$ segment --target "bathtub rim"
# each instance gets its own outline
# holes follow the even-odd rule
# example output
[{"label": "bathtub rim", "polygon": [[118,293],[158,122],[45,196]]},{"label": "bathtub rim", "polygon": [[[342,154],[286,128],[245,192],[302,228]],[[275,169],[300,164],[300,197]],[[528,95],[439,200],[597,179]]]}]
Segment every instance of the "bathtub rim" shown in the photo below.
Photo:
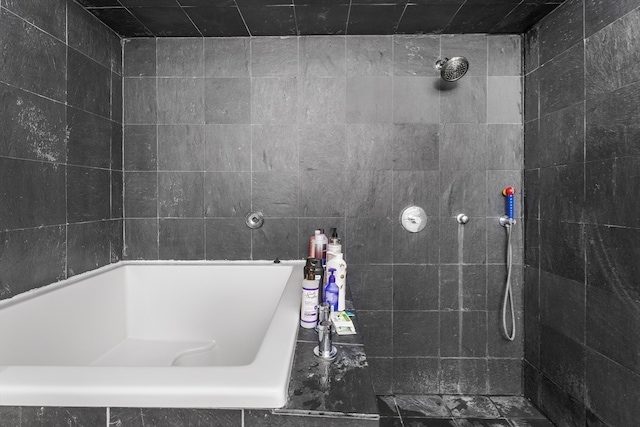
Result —
[{"label": "bathtub rim", "polygon": [[[304,260],[284,260],[276,264],[270,260],[208,261],[144,260],[126,260],[83,273],[68,279],[26,292],[0,302],[0,308],[11,306],[23,301],[63,288],[105,272],[129,265],[178,265],[291,266],[291,272],[261,346],[252,364],[243,366],[205,367],[107,367],[85,366],[22,366],[10,365],[0,366],[0,406],[68,406],[91,407],[154,407],[225,408],[279,408],[286,404],[299,324],[300,285]],[[142,384],[122,386],[122,382],[134,369],[144,375]],[[284,338],[277,340],[267,339],[284,330]],[[284,341],[291,352],[287,358],[280,344]],[[274,354],[284,363],[272,364]],[[222,381],[225,385],[216,385],[216,381]],[[252,404],[243,403],[248,399],[252,400]],[[74,378],[72,383],[65,378]],[[217,402],[211,402],[214,395]],[[39,394],[34,397],[34,389]]]}]

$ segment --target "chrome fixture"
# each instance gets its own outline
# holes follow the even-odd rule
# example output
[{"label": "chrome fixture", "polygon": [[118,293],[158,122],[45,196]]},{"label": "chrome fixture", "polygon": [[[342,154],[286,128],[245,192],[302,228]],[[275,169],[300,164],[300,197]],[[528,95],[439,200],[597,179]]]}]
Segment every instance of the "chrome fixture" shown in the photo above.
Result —
[{"label": "chrome fixture", "polygon": [[456,219],[458,223],[463,225],[469,222],[469,217],[465,214],[462,213],[457,215]]},{"label": "chrome fixture", "polygon": [[441,78],[445,81],[449,82],[453,82],[458,80],[464,76],[467,72],[469,68],[469,64],[468,60],[464,57],[460,56],[461,57],[446,58],[438,60],[435,65],[436,69],[440,71]]},{"label": "chrome fixture", "polygon": [[426,213],[421,207],[415,206],[410,206],[403,210],[400,216],[400,221],[402,226],[409,232],[416,233],[424,229],[426,225],[427,219]]},{"label": "chrome fixture", "polygon": [[247,226],[251,229],[256,229],[260,228],[263,224],[264,222],[264,218],[262,212],[258,211],[254,211],[249,213],[246,217],[245,222]]},{"label": "chrome fixture", "polygon": [[332,324],[330,320],[325,320],[320,322],[318,326],[318,339],[319,345],[315,347],[313,351],[315,356],[320,359],[327,361],[331,361],[335,359],[337,354],[337,350],[335,346],[332,345]]}]

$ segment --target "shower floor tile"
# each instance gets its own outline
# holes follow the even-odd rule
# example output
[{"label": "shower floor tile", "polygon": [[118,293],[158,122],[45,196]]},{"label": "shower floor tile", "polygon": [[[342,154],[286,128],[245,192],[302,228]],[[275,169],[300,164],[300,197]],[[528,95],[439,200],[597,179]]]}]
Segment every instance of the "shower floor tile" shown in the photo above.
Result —
[{"label": "shower floor tile", "polygon": [[446,395],[443,398],[448,408],[450,409],[453,416],[459,418],[488,418],[495,419],[500,417],[500,414],[498,410],[491,400],[485,396],[472,396]]},{"label": "shower floor tile", "polygon": [[503,416],[507,418],[522,419],[527,419],[531,418],[538,419],[545,419],[545,416],[538,411],[526,398],[518,396],[491,396],[490,398],[501,414]]},{"label": "shower floor tile", "polygon": [[518,396],[447,395],[380,395],[377,399],[381,427],[554,427],[554,425],[525,398]]}]

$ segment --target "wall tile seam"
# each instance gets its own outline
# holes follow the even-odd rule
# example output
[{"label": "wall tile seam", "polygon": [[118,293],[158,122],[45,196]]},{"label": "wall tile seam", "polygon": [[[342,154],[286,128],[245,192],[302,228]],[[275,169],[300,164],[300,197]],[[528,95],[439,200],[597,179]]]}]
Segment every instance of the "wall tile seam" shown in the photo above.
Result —
[{"label": "wall tile seam", "polygon": [[27,158],[18,157],[10,156],[0,155],[0,159],[5,159],[9,160],[22,161],[30,162],[39,163],[47,165],[53,165],[55,169],[56,168],[60,166],[66,166],[69,164],[65,161],[52,161],[39,159]]},{"label": "wall tile seam", "polygon": [[583,9],[584,13],[583,30],[583,38],[586,39],[590,38],[602,31],[615,24],[619,21],[634,13],[640,11],[640,6],[639,6],[620,16],[616,19],[610,23],[603,27],[588,35],[586,33],[586,19],[587,11],[586,11],[588,3],[585,3],[585,7]]},{"label": "wall tile seam", "polygon": [[[542,69],[543,68],[549,64],[557,61],[558,62],[562,62],[562,58],[560,58],[566,54],[566,52],[567,52],[575,48],[580,45],[584,46],[583,47],[583,52],[584,54],[585,47],[586,44],[584,39],[581,39],[572,45],[568,47],[563,51],[559,53],[545,62],[540,64],[538,68]],[[583,56],[583,64],[584,62],[584,55]]]},{"label": "wall tile seam", "polygon": [[[96,64],[102,68],[107,70],[110,74],[112,73],[117,75],[120,76],[120,74],[116,72],[113,71],[110,65],[106,66],[93,58],[89,56],[85,53],[72,46],[68,44],[64,45],[69,49],[74,50],[74,51],[88,59],[95,64]],[[68,52],[67,54],[67,65],[68,63]]]},{"label": "wall tile seam", "polygon": [[[530,123],[535,120],[540,120],[549,116],[560,113],[575,107],[580,104],[584,105],[584,104],[586,100],[584,98],[574,103],[564,107],[549,112],[543,115],[540,115],[534,119],[531,120],[526,123]],[[584,112],[585,119],[586,121],[586,108]]]},{"label": "wall tile seam", "polygon": [[[122,125],[122,123],[112,119],[111,116],[111,111],[109,112],[109,116],[103,116],[87,110],[78,107],[68,103],[63,104],[69,109],[74,109],[88,114],[92,116],[107,120],[108,121],[112,124]],[[68,114],[66,118],[68,122]],[[110,98],[111,100],[111,96],[110,94]],[[111,95],[111,90],[110,93]],[[68,129],[68,124],[67,127]]]},{"label": "wall tile seam", "polygon": [[588,351],[596,354],[602,358],[607,360],[608,362],[616,365],[633,376],[637,377],[638,381],[640,381],[640,369],[635,371],[628,367],[620,363],[615,360],[600,352],[596,349],[590,346],[587,341],[585,344],[582,344],[586,351],[585,353],[585,357],[588,357]]},{"label": "wall tile seam", "polygon": [[[581,407],[586,408],[588,403],[588,399],[586,386],[586,374],[583,370],[583,379],[585,383],[582,384],[585,386],[585,390],[583,390],[583,396],[575,396],[571,391],[560,385],[551,378],[545,371],[542,366],[539,368],[535,367],[543,377],[549,382],[553,384],[556,388],[560,390],[568,397],[572,400],[579,403]],[[585,363],[585,371],[586,369],[586,355],[584,359]]]},{"label": "wall tile seam", "polygon": [[52,38],[62,43],[66,46],[68,46],[66,38],[68,37],[68,20],[65,15],[65,40],[61,39],[41,28],[34,23],[31,22],[14,12],[9,9],[5,6],[0,6],[1,9],[17,18],[36,29],[42,33],[47,35]]},{"label": "wall tile seam", "polygon": [[0,234],[5,233],[28,231],[41,230],[49,228],[61,228],[69,224],[65,222],[66,223],[61,223],[41,225],[29,227],[13,228],[8,228],[0,229]]},{"label": "wall tile seam", "polygon": [[587,226],[593,227],[594,226],[606,228],[620,229],[627,230],[640,231],[640,226],[638,227],[624,226],[613,224],[599,223],[585,222],[584,225]]},{"label": "wall tile seam", "polygon": [[94,170],[109,171],[118,172],[120,171],[116,169],[112,169],[111,167],[104,167],[85,165],[73,163],[68,163],[67,161],[66,166],[74,167],[75,168],[90,169]]},{"label": "wall tile seam", "polygon": [[[3,81],[5,80],[0,80],[0,83],[6,85],[10,87],[38,97],[54,103],[59,104],[64,106],[68,106],[67,102],[62,102],[62,101],[51,98],[39,93],[31,91],[31,90],[17,86],[8,82]],[[67,79],[65,74],[65,83]]]},{"label": "wall tile seam", "polygon": [[[587,86],[585,83],[585,89],[584,102],[597,101],[598,98],[608,95],[615,92],[624,90],[630,86],[638,85],[640,82],[640,77],[639,79],[634,81],[626,84],[609,90],[605,92],[600,92],[591,94],[587,92]],[[585,65],[585,80],[586,78],[586,63]],[[586,116],[586,110],[585,113]]]}]

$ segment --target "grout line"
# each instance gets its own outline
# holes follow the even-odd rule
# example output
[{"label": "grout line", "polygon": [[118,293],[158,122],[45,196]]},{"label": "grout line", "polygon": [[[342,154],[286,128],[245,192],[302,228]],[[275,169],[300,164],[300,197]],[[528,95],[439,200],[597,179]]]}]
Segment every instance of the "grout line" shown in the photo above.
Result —
[{"label": "grout line", "polygon": [[157,239],[156,245],[157,251],[157,259],[160,259],[160,220],[159,179],[159,139],[158,110],[159,106],[158,101],[159,88],[158,81],[158,49],[157,38],[154,38],[155,66],[154,74],[155,86],[156,107],[154,124],[156,136],[156,166],[155,170],[156,182],[156,190],[155,194],[156,204]]},{"label": "grout line", "polygon": [[[249,176],[250,180],[249,184],[250,190],[250,212],[253,212],[253,147],[254,143],[253,130],[254,129],[253,106],[254,102],[253,97],[253,84],[254,80],[252,63],[253,65],[253,43],[256,38],[249,38],[249,61],[248,65],[249,79],[249,131],[250,135],[249,166]],[[254,238],[255,230],[251,229],[249,230],[250,240],[250,259],[254,261]]]},{"label": "grout line", "polygon": [[[69,224],[68,203],[69,205],[68,188],[68,153],[66,154],[64,165],[65,199],[65,256],[64,254],[65,262],[65,268],[64,277],[68,279],[69,263],[69,236],[68,234]],[[64,104],[67,105],[68,99],[67,100],[68,86],[68,29],[68,4],[65,2],[65,83],[65,100]],[[66,129],[69,130],[68,121],[68,108],[65,108],[64,115],[64,120]],[[67,143],[65,144],[68,152],[68,136],[67,139]]]}]

